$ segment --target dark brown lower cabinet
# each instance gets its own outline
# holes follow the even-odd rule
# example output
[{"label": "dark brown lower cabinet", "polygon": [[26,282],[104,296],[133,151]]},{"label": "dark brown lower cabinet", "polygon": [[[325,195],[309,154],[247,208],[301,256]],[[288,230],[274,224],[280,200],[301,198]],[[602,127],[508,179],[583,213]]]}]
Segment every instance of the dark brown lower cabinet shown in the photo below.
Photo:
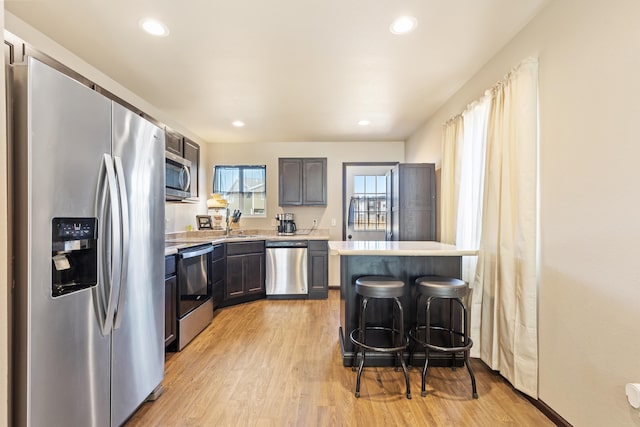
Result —
[{"label": "dark brown lower cabinet", "polygon": [[226,276],[226,259],[225,243],[215,245],[211,259],[210,278],[212,286],[212,293],[214,309],[220,306],[224,300],[225,290],[224,292]]},{"label": "dark brown lower cabinet", "polygon": [[177,334],[177,283],[176,272],[175,255],[169,255],[165,257],[165,325],[164,342],[166,347],[175,341]]},{"label": "dark brown lower cabinet", "polygon": [[328,298],[328,250],[327,241],[310,241],[308,243],[308,280],[309,284],[308,299],[324,299]]},{"label": "dark brown lower cabinet", "polygon": [[235,242],[227,243],[226,272],[223,306],[226,306],[262,298],[266,297],[265,288],[265,256],[264,241],[253,241],[251,242]]}]

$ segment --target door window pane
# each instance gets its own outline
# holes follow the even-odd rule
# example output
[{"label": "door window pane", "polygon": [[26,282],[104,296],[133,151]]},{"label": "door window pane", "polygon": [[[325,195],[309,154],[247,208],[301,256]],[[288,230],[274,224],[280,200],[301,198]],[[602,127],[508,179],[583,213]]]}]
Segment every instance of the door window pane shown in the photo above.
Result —
[{"label": "door window pane", "polygon": [[386,218],[386,176],[369,176],[354,176],[354,194],[352,197],[352,204],[354,208],[354,230],[385,230]]}]

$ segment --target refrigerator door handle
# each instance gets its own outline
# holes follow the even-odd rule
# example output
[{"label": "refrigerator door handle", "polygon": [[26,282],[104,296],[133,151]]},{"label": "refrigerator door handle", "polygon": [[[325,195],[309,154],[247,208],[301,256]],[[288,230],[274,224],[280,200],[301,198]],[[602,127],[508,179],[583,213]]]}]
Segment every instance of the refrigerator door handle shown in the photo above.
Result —
[{"label": "refrigerator door handle", "polygon": [[129,247],[129,237],[130,233],[129,224],[129,218],[128,195],[126,185],[123,165],[120,157],[114,156],[115,169],[120,197],[120,203],[121,211],[120,216],[122,252],[120,257],[116,259],[121,263],[120,282],[117,304],[115,309],[114,318],[114,329],[118,329],[121,326],[124,301],[126,291],[127,283],[126,277],[128,269]]},{"label": "refrigerator door handle", "polygon": [[[107,179],[109,200],[111,209],[111,236],[104,236],[111,239],[112,254],[109,269],[111,278],[110,285],[107,295],[107,304],[103,334],[109,334],[113,329],[113,321],[117,302],[116,300],[120,290],[122,273],[121,269],[123,264],[119,261],[122,259],[122,236],[120,212],[121,212],[116,176],[114,167],[114,163],[110,155],[104,153],[104,162]],[[103,238],[103,248],[106,242]]]},{"label": "refrigerator door handle", "polygon": [[98,239],[101,244],[98,245],[98,284],[93,290],[94,304],[101,332],[104,336],[110,332],[106,328],[106,305],[107,293],[110,288],[111,276],[109,254],[110,252],[107,246],[106,239],[110,234],[111,230],[108,226],[107,203],[107,191],[106,170],[107,158],[103,157],[99,172],[96,192],[95,211],[98,221]]}]

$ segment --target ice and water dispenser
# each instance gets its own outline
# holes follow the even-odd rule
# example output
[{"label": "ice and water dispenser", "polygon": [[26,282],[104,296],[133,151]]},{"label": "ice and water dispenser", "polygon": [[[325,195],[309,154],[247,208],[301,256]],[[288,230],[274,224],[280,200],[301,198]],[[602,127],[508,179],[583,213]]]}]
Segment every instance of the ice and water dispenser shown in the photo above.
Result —
[{"label": "ice and water dispenser", "polygon": [[53,218],[52,223],[52,283],[51,292],[53,297],[57,297],[97,285],[98,250],[97,233],[97,218]]}]

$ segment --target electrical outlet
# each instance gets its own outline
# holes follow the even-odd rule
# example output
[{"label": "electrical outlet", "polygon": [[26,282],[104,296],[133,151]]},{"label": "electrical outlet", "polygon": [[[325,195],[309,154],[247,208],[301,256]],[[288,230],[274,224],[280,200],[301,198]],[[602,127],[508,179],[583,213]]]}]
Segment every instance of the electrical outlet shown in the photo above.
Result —
[{"label": "electrical outlet", "polygon": [[313,226],[316,227],[318,225],[318,221],[317,219],[313,219],[312,222],[313,222]]}]

